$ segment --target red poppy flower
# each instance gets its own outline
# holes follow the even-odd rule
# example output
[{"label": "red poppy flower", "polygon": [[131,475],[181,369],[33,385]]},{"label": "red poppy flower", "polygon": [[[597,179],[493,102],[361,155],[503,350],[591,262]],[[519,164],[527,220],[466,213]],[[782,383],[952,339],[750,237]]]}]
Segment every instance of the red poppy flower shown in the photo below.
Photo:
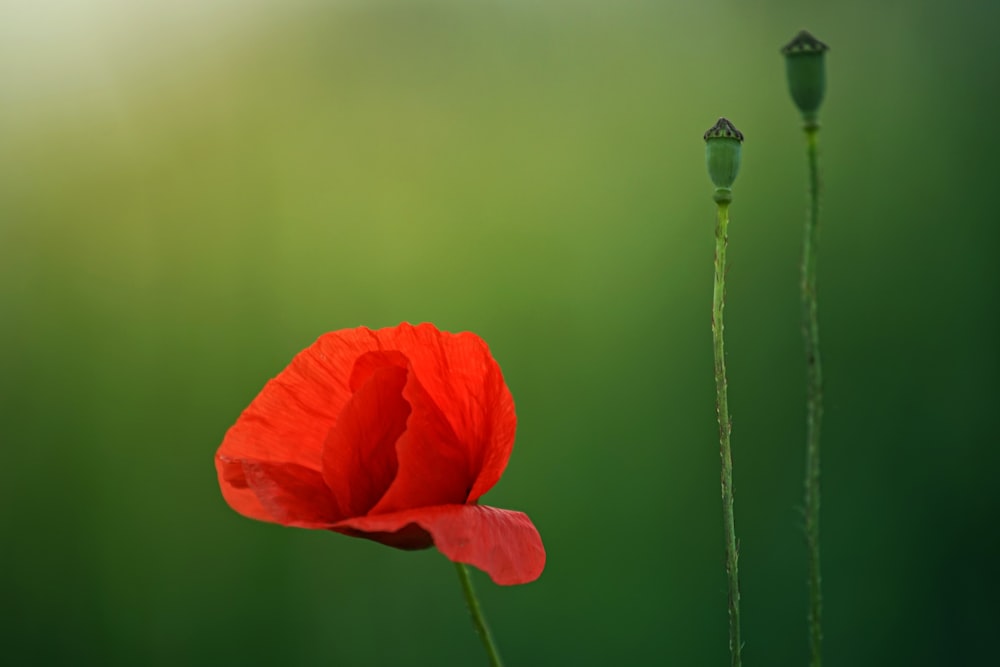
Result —
[{"label": "red poppy flower", "polygon": [[288,526],[333,530],[406,550],[436,546],[447,558],[484,569],[497,584],[525,584],[540,576],[546,556],[538,532],[524,513],[478,505],[476,501],[500,479],[512,449],[516,424],[513,399],[484,341],[472,333],[449,334],[429,324],[406,325],[378,330],[360,328],[327,333],[300,354],[262,390],[227,433],[216,455],[216,466],[222,493],[231,507],[245,516]]}]

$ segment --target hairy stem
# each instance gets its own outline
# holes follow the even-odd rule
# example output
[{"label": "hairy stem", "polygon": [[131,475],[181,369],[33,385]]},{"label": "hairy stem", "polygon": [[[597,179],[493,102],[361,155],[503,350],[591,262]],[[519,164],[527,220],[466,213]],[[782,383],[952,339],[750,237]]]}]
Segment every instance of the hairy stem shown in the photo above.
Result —
[{"label": "hairy stem", "polygon": [[817,295],[817,278],[819,203],[818,124],[808,121],[805,127],[809,177],[809,201],[804,230],[801,285],[807,376],[807,414],[806,459],[804,485],[805,534],[808,556],[808,618],[811,667],[821,667],[822,623],[822,603],[820,555],[820,438],[822,415],[822,377],[819,341]]},{"label": "hairy stem", "polygon": [[721,486],[725,543],[725,567],[728,578],[729,628],[731,663],[732,667],[741,667],[740,600],[738,573],[738,555],[733,506],[732,458],[730,445],[731,421],[729,414],[724,342],[724,312],[727,235],[729,202],[717,199],[717,215],[712,327],[714,348],[714,364],[717,399],[717,415],[720,436]]},{"label": "hairy stem", "polygon": [[496,645],[483,614],[472,584],[471,578],[466,565],[456,562],[455,565],[469,612],[475,629],[481,640],[488,656],[491,667],[502,667],[503,664]]}]

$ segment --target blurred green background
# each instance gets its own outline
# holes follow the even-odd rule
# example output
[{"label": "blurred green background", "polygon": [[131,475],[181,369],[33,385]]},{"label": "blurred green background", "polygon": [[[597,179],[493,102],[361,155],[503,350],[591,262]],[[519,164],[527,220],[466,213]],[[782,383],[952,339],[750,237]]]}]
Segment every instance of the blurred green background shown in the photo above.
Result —
[{"label": "blurred green background", "polygon": [[322,332],[339,328],[430,321],[447,330],[474,330],[490,343],[518,404],[519,436],[507,473],[485,501],[529,513],[547,542],[548,570],[532,585],[500,589],[476,572],[482,601],[510,665],[722,665],[728,658],[710,323],[714,210],[700,135],[724,114],[748,136],[732,212],[727,325],[746,665],[803,665],[806,660],[804,561],[800,516],[804,405],[797,280],[805,185],[804,143],[777,49],[805,26],[832,46],[821,141],[824,181],[820,306],[827,386],[823,522],[827,660],[830,665],[982,665],[995,658],[998,436],[998,217],[995,210],[1000,72],[995,33],[1000,4],[983,2],[594,2],[558,0],[92,2],[4,0],[0,2],[0,523],[0,645],[8,664],[185,665],[465,665],[485,663],[449,563],[435,551],[404,553],[362,540],[248,521],[229,510],[220,496],[211,459],[225,431],[265,382]]}]

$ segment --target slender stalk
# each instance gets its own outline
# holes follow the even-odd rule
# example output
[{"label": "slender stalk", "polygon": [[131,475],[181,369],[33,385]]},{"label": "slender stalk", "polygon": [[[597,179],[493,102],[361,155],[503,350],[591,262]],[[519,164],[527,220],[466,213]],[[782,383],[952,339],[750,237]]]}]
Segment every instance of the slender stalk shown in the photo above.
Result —
[{"label": "slender stalk", "polygon": [[725,543],[725,566],[728,579],[729,627],[731,662],[732,667],[741,667],[740,613],[739,608],[740,597],[738,575],[738,555],[733,506],[732,457],[730,444],[731,422],[728,406],[728,396],[724,341],[724,310],[727,237],[729,201],[717,191],[717,214],[712,326],[714,349],[714,363],[717,399],[717,415],[720,436],[721,486]]},{"label": "slender stalk", "polygon": [[805,532],[808,556],[808,618],[811,667],[822,667],[822,602],[820,556],[820,436],[823,409],[822,402],[822,377],[819,341],[817,294],[817,275],[819,206],[818,123],[808,119],[805,126],[809,176],[809,202],[804,231],[801,286],[803,313],[803,330],[805,345],[807,376],[807,420],[805,486]]},{"label": "slender stalk", "polygon": [[483,644],[489,659],[491,667],[502,667],[503,664],[498,650],[481,609],[479,602],[474,590],[467,566],[456,561],[455,565],[469,612],[475,629]]}]

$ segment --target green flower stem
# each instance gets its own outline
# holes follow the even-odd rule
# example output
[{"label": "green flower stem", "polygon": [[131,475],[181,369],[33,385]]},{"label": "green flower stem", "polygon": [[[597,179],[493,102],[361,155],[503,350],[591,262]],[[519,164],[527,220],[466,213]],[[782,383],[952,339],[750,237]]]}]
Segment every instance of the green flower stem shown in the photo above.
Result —
[{"label": "green flower stem", "polygon": [[809,597],[808,618],[811,667],[820,667],[822,663],[821,649],[822,639],[822,603],[820,557],[820,436],[822,416],[822,377],[819,340],[816,276],[817,272],[819,207],[818,124],[813,120],[807,120],[805,126],[809,176],[809,204],[804,230],[801,286],[807,375],[807,424],[805,486],[805,531],[808,556],[808,585]]},{"label": "green flower stem", "polygon": [[717,399],[717,414],[720,436],[721,480],[725,542],[725,565],[728,578],[729,592],[728,596],[731,667],[741,667],[740,613],[739,608],[740,597],[738,574],[738,555],[733,506],[732,458],[730,445],[731,423],[728,406],[728,397],[724,342],[724,314],[725,282],[729,197],[728,191],[716,190],[717,214],[712,326],[714,349],[714,364]]},{"label": "green flower stem", "polygon": [[483,644],[489,658],[491,667],[502,667],[503,664],[496,645],[482,612],[479,602],[475,593],[467,566],[456,561],[455,565],[469,612],[475,629]]}]

